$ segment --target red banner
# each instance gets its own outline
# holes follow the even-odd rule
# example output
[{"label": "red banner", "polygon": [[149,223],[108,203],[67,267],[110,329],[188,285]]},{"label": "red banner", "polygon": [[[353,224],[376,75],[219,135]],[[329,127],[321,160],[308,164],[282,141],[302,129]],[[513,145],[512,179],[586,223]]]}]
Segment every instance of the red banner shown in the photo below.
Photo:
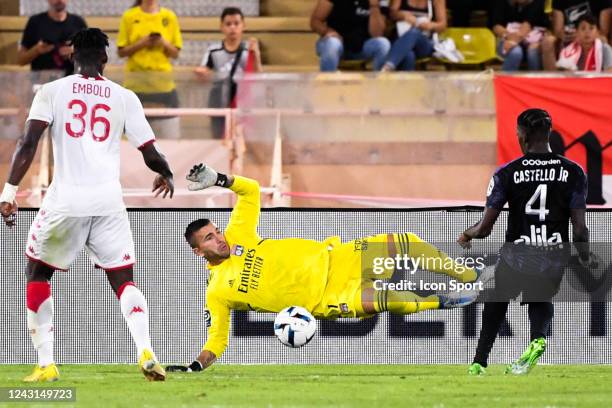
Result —
[{"label": "red banner", "polygon": [[550,138],[553,151],[579,163],[587,171],[589,182],[589,195],[588,202],[592,204],[605,204],[603,196],[612,192],[612,77],[586,78],[533,78],[498,75],[494,78],[497,118],[497,140],[498,164],[506,163],[522,155],[516,133],[516,119],[523,110],[530,108],[540,108],[549,112],[553,122],[553,133]]}]

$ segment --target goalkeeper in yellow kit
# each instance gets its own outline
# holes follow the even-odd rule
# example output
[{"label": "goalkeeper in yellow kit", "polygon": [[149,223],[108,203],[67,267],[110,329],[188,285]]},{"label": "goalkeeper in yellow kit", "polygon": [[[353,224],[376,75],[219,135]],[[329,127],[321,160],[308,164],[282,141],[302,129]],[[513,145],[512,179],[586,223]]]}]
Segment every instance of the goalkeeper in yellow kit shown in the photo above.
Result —
[{"label": "goalkeeper in yellow kit", "polygon": [[365,317],[385,311],[398,314],[408,314],[431,309],[441,309],[464,306],[473,302],[477,295],[473,292],[452,296],[432,295],[423,298],[409,291],[376,290],[370,275],[362,267],[366,248],[384,248],[385,255],[406,254],[411,257],[439,260],[438,267],[430,270],[447,275],[461,282],[477,281],[484,270],[461,267],[445,254],[412,233],[377,235],[344,243],[337,237],[330,237],[322,241],[296,238],[278,239],[262,239],[257,232],[260,209],[260,190],[257,181],[239,176],[227,176],[201,164],[194,167],[188,176],[190,190],[199,190],[214,186],[229,188],[239,196],[224,233],[206,218],[193,221],[186,229],[185,236],[195,255],[207,259],[210,274],[206,295],[206,322],[208,329],[208,339],[197,359],[189,366],[169,366],[168,371],[199,371],[211,365],[223,352],[227,346],[231,310],[252,310],[262,312],[278,312],[287,306],[298,305],[307,309],[318,319],[345,317]]}]

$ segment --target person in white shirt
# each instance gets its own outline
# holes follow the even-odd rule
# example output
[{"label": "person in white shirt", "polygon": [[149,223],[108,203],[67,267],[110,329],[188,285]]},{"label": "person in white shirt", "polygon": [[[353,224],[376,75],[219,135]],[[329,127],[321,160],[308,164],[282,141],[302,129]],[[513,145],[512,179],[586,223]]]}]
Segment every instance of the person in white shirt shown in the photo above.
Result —
[{"label": "person in white shirt", "polygon": [[110,284],[120,301],[121,309],[137,348],[139,365],[148,380],[165,380],[165,373],[152,350],[149,332],[147,300],[133,282],[134,244],[119,180],[120,139],[124,133],[131,144],[141,150],[145,164],[158,175],[153,182],[153,191],[158,195],[173,197],[173,176],[166,159],[154,146],[155,137],[145,117],[141,103],[134,93],[102,77],[107,58],[108,37],[100,29],[90,28],[78,32],[73,38],[75,74],[46,84],[36,93],[26,123],[24,136],[18,142],[9,172],[8,180],[0,197],[0,212],[9,228],[15,224],[17,209],[15,198],[18,186],[31,164],[43,132],[48,128],[52,139],[54,162],[53,180],[29,231],[26,252],[28,258],[26,295],[28,328],[38,356],[38,364],[31,375],[24,378],[26,382],[56,381],[60,376],[53,357],[53,299],[51,295],[50,281],[55,270],[67,270],[84,246],[97,267],[105,270]]}]

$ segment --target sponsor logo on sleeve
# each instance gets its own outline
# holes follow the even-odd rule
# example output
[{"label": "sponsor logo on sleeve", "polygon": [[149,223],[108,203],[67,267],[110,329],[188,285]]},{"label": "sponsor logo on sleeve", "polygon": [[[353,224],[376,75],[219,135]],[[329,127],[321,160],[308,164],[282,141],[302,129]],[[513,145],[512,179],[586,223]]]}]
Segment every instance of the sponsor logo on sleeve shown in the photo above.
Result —
[{"label": "sponsor logo on sleeve", "polygon": [[211,327],[212,321],[212,319],[210,311],[207,309],[205,309],[204,314],[204,318],[206,327]]},{"label": "sponsor logo on sleeve", "polygon": [[486,196],[489,197],[491,194],[493,190],[495,184],[494,179],[494,177],[491,177],[487,190]]}]

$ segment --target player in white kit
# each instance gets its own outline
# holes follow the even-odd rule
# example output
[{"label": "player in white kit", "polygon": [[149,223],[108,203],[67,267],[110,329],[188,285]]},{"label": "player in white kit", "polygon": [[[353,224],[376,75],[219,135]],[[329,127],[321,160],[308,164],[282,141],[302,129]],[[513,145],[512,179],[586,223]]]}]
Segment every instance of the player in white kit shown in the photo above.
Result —
[{"label": "player in white kit", "polygon": [[25,134],[19,141],[11,164],[8,180],[0,197],[0,212],[9,228],[14,224],[17,207],[15,200],[17,188],[33,160],[40,137],[48,126],[52,140],[54,160],[53,180],[29,232],[26,253],[28,258],[26,298],[27,302],[27,325],[38,356],[38,364],[31,375],[24,378],[26,382],[53,381],[60,377],[53,356],[53,300],[51,294],[50,280],[55,270],[67,270],[84,246],[97,267],[104,269],[111,285],[121,304],[121,310],[137,348],[139,366],[148,380],[165,380],[165,373],[152,350],[149,332],[148,309],[145,297],[133,282],[134,245],[119,178],[121,137],[124,133],[131,144],[141,150],[146,165],[159,175],[154,180],[153,191],[171,198],[174,191],[172,173],[165,158],[154,146],[155,137],[145,117],[141,103],[134,93],[101,76],[107,60],[108,38],[100,29],[91,28],[79,32],[73,37],[75,74],[46,84],[36,93],[25,127]]}]

